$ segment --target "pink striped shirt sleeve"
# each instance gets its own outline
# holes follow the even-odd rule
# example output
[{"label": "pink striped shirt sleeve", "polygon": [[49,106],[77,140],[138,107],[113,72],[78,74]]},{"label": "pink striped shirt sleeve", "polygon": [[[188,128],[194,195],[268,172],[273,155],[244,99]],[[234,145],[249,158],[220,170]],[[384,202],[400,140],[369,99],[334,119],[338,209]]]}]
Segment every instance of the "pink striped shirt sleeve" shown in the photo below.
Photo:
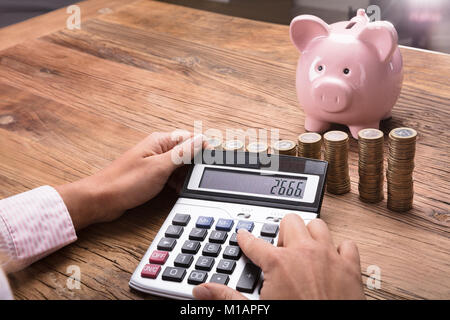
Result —
[{"label": "pink striped shirt sleeve", "polygon": [[6,272],[16,271],[21,269],[41,258],[76,240],[77,238],[71,218],[62,198],[56,190],[49,186],[44,186],[1,200],[0,201],[0,252],[8,256],[8,260],[1,265]]}]

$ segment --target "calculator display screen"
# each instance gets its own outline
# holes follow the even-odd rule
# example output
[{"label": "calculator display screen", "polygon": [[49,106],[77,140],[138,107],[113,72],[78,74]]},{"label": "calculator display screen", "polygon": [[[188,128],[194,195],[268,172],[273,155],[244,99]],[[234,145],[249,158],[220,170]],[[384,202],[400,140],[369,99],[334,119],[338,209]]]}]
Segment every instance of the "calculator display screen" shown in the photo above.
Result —
[{"label": "calculator display screen", "polygon": [[212,168],[205,168],[200,183],[199,187],[203,189],[208,189],[244,193],[249,193],[274,197],[297,199],[302,199],[305,189],[307,178],[305,177],[278,175],[263,175],[257,172],[252,172],[232,170],[227,170]]}]

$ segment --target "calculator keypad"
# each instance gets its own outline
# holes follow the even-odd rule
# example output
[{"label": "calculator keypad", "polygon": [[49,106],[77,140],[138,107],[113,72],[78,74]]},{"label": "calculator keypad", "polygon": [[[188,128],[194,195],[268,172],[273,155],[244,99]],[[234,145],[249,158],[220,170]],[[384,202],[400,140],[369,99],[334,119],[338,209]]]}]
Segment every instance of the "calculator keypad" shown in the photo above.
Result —
[{"label": "calculator keypad", "polygon": [[172,221],[172,223],[173,225],[186,226],[190,220],[191,219],[190,215],[186,214],[176,214]]},{"label": "calculator keypad", "polygon": [[222,273],[228,274],[232,274],[236,266],[236,261],[224,259],[221,259],[218,264],[217,267],[217,272]]},{"label": "calculator keypad", "polygon": [[249,232],[253,232],[252,231],[254,227],[254,223],[252,221],[248,221],[242,220],[240,221],[239,221],[236,227],[236,232],[240,229],[245,229]]},{"label": "calculator keypad", "polygon": [[200,216],[197,221],[196,223],[196,227],[199,228],[203,228],[207,229],[211,228],[211,227],[214,222],[214,218],[212,217],[210,217]]},{"label": "calculator keypad", "polygon": [[224,274],[214,273],[216,274],[213,274],[210,280],[210,282],[217,283],[225,285],[227,285],[229,281],[229,276]]},{"label": "calculator keypad", "polygon": [[197,228],[193,228],[190,233],[189,235],[189,239],[191,240],[195,240],[202,241],[205,239],[208,232],[206,229]]},{"label": "calculator keypad", "polygon": [[197,270],[193,270],[190,274],[188,278],[188,283],[191,284],[197,285],[202,283],[206,281],[208,275],[207,272]]},{"label": "calculator keypad", "polygon": [[265,223],[262,227],[261,232],[261,236],[270,237],[276,237],[279,227],[277,224],[273,224]]},{"label": "calculator keypad", "polygon": [[174,261],[174,265],[177,267],[189,268],[192,263],[194,259],[194,256],[190,254],[185,254],[181,253],[179,254],[178,254]]},{"label": "calculator keypad", "polygon": [[195,267],[198,270],[203,270],[210,271],[212,268],[214,264],[214,258],[210,257],[202,256],[200,256],[197,261]]},{"label": "calculator keypad", "polygon": [[237,260],[239,259],[241,255],[241,251],[240,247],[236,246],[227,246],[224,251],[223,256],[224,258],[228,259]]},{"label": "calculator keypad", "polygon": [[221,246],[220,244],[212,243],[206,243],[204,247],[202,253],[203,255],[208,256],[217,257],[219,254],[221,250]]},{"label": "calculator keypad", "polygon": [[[143,278],[156,279],[161,272],[161,279],[165,281],[182,282],[186,276],[188,284],[196,285],[208,281],[227,285],[234,273],[237,281],[236,290],[247,293],[253,293],[261,275],[261,269],[250,262],[246,263],[244,269],[239,269],[240,274],[235,274],[239,260],[242,255],[242,251],[238,245],[236,231],[243,228],[252,233],[255,226],[254,222],[246,220],[239,220],[236,225],[232,219],[219,218],[215,224],[214,217],[204,216],[199,216],[195,222],[190,224],[191,215],[178,213],[174,217],[157,245],[157,249],[152,252],[149,259],[150,264],[146,264],[141,272]],[[278,224],[264,223],[257,236],[272,244],[279,230]],[[174,251],[174,259],[169,260],[169,252]],[[181,239],[182,245],[177,245],[177,240]],[[184,232],[189,232],[187,236],[183,236]],[[188,269],[192,270],[187,277]],[[167,261],[172,261],[168,265]]]},{"label": "calculator keypad", "polygon": [[209,237],[209,242],[222,244],[225,243],[226,240],[228,235],[227,234],[225,231],[222,231],[212,230]]},{"label": "calculator keypad", "polygon": [[177,267],[166,267],[162,275],[162,279],[165,280],[179,282],[181,282],[184,278],[186,274],[186,269]]},{"label": "calculator keypad", "polygon": [[252,263],[247,263],[245,266],[243,271],[238,281],[236,289],[239,291],[248,293],[252,293],[254,290],[259,279],[261,273],[261,269]]},{"label": "calculator keypad", "polygon": [[183,253],[196,254],[201,246],[199,241],[186,240],[183,245],[181,249],[182,254]]},{"label": "calculator keypad", "polygon": [[151,255],[149,261],[152,264],[160,264],[160,265],[164,264],[167,260],[169,256],[169,252],[166,251],[154,250]]},{"label": "calculator keypad", "polygon": [[177,242],[175,239],[171,238],[163,237],[159,242],[157,246],[158,251],[159,250],[168,251],[172,251],[175,246]]},{"label": "calculator keypad", "polygon": [[167,229],[165,233],[165,237],[174,238],[179,238],[183,232],[184,228],[181,226],[174,225],[170,225]]}]

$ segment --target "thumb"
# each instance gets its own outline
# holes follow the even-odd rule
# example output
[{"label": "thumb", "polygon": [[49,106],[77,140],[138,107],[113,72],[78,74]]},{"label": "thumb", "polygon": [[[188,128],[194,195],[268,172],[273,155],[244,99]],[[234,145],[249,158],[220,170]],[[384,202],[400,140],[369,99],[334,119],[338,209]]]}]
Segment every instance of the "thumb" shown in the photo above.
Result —
[{"label": "thumb", "polygon": [[202,284],[194,287],[193,292],[194,297],[199,300],[247,300],[247,298],[237,291],[227,286],[221,284],[213,283]]},{"label": "thumb", "polygon": [[206,143],[203,135],[200,134],[188,139],[172,148],[172,149],[160,155],[170,171],[172,171],[181,166],[185,164],[189,164],[197,153],[201,151]]}]

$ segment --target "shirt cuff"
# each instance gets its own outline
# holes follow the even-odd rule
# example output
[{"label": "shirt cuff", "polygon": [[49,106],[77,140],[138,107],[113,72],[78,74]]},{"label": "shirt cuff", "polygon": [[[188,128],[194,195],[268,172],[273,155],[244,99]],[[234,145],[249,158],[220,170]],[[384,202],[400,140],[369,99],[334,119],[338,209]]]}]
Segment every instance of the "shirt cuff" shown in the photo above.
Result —
[{"label": "shirt cuff", "polygon": [[49,186],[44,186],[1,200],[0,201],[0,250],[7,254],[9,258],[3,266],[4,270],[8,272],[20,270],[39,259],[76,240],[77,238],[73,224],[69,213],[59,193],[53,188]]}]

